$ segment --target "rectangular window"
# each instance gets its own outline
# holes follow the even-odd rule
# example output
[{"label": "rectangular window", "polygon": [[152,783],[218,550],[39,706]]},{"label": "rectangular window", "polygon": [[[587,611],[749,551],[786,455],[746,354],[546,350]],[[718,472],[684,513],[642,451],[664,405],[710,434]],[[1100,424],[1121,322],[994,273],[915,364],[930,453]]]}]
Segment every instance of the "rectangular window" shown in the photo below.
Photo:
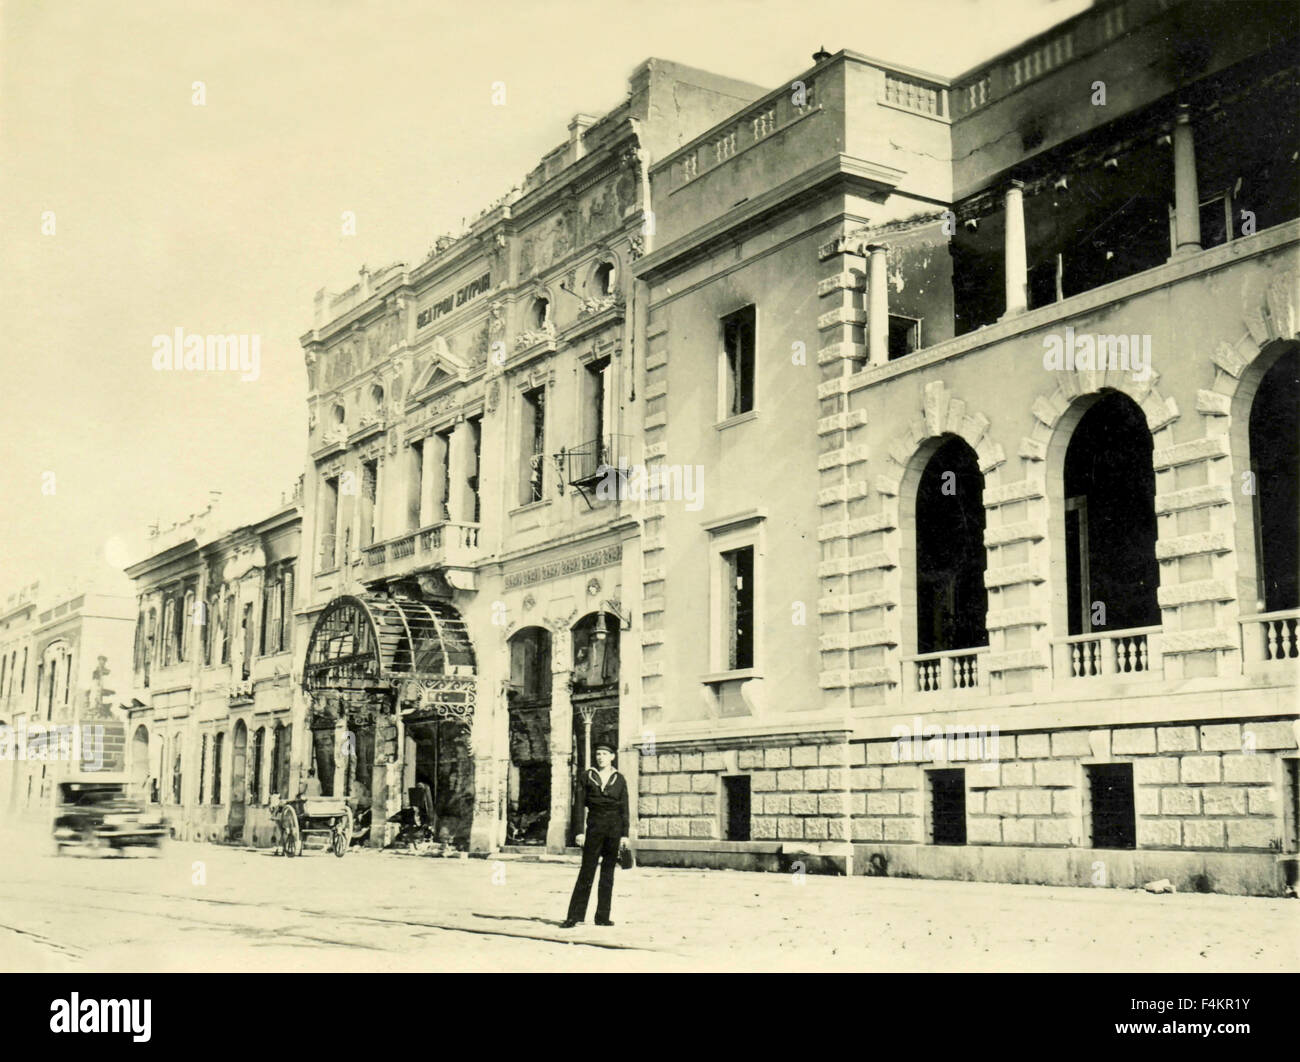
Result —
[{"label": "rectangular window", "polygon": [[285,564],[283,571],[280,587],[281,595],[279,650],[283,652],[292,649],[292,639],[294,600],[294,578],[295,570],[293,564]]},{"label": "rectangular window", "polygon": [[360,533],[362,546],[369,546],[379,538],[379,512],[377,502],[378,460],[371,460],[362,462],[362,496]]},{"label": "rectangular window", "polygon": [[726,596],[724,619],[727,642],[727,666],[729,670],[748,669],[754,666],[754,645],[753,632],[754,610],[754,547],[746,546],[722,554]]},{"label": "rectangular window", "polygon": [[339,499],[339,477],[334,476],[324,478],[320,505],[319,516],[321,529],[319,541],[319,567],[323,570],[331,569],[337,566],[337,534]]},{"label": "rectangular window", "polygon": [[221,648],[220,663],[225,664],[230,663],[231,635],[234,622],[234,611],[235,601],[233,595],[227,595],[222,617]]},{"label": "rectangular window", "polygon": [[1210,199],[1200,204],[1200,227],[1202,248],[1206,249],[1223,244],[1231,240],[1233,235],[1230,202],[1229,196],[1225,194]]},{"label": "rectangular window", "polygon": [[222,761],[224,742],[224,732],[217,732],[213,740],[213,755],[212,784],[211,802],[215,805],[221,803]]},{"label": "rectangular window", "polygon": [[726,379],[725,405],[723,411],[724,419],[751,411],[754,407],[754,385],[756,362],[755,344],[756,336],[756,308],[751,304],[723,318],[722,324]]},{"label": "rectangular window", "polygon": [[542,500],[544,495],[545,403],[545,390],[543,386],[524,392],[523,397],[521,433],[522,447],[522,458],[520,504],[524,505]]},{"label": "rectangular window", "polygon": [[207,764],[208,736],[205,734],[201,736],[198,792],[197,797],[197,803],[201,804],[205,802],[205,786],[207,770]]},{"label": "rectangular window", "polygon": [[254,645],[255,621],[253,609],[253,605],[250,601],[244,605],[241,625],[242,645],[241,678],[247,680],[250,676]]},{"label": "rectangular window", "polygon": [[1136,823],[1132,765],[1128,763],[1087,765],[1091,847],[1102,849],[1135,849]]},{"label": "rectangular window", "polygon": [[890,314],[888,321],[888,339],[887,344],[888,358],[892,360],[911,354],[920,348],[920,319]]},{"label": "rectangular window", "polygon": [[962,845],[967,844],[965,771],[961,768],[932,770],[926,772],[930,832],[929,843],[937,845]]},{"label": "rectangular window", "polygon": [[451,519],[450,509],[451,487],[451,447],[452,431],[446,431],[437,434],[440,463],[440,471],[441,491],[438,501],[436,521],[441,522]]},{"label": "rectangular window", "polygon": [[424,440],[416,440],[410,443],[408,469],[407,509],[407,522],[408,530],[415,530],[421,527],[421,503],[424,468]]},{"label": "rectangular window", "polygon": [[176,603],[173,598],[167,597],[164,608],[164,666],[170,666],[174,661],[176,655],[175,618]]},{"label": "rectangular window", "polygon": [[284,742],[283,729],[282,725],[277,723],[273,728],[269,779],[268,780],[268,796],[273,796],[281,793],[280,768],[280,762],[283,754],[282,749]]},{"label": "rectangular window", "polygon": [[471,445],[471,472],[467,479],[472,499],[472,523],[481,523],[481,506],[480,485],[481,465],[482,417],[475,417],[467,421]]},{"label": "rectangular window", "polygon": [[259,728],[254,732],[252,742],[251,769],[248,787],[248,800],[251,805],[257,805],[261,803],[261,786],[265,738],[265,728]]},{"label": "rectangular window", "polygon": [[724,836],[728,841],[747,841],[751,839],[751,781],[749,776],[723,776],[724,798]]},{"label": "rectangular window", "polygon": [[22,665],[22,669],[20,675],[20,693],[25,692],[25,682],[26,668],[28,660],[28,649],[24,647]]}]

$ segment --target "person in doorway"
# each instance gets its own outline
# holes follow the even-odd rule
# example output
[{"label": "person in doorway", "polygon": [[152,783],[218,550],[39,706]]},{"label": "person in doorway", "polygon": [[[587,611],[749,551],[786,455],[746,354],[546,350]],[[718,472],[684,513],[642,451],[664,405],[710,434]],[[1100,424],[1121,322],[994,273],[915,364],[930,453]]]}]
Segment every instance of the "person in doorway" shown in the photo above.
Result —
[{"label": "person in doorway", "polygon": [[570,928],[584,921],[598,860],[601,864],[595,925],[610,926],[614,924],[610,919],[614,875],[620,850],[626,847],[629,829],[629,801],[626,781],[614,766],[614,748],[602,743],[595,747],[596,767],[587,769],[581,780],[584,827],[575,838],[583,850],[581,869],[573,891],[563,928]]}]

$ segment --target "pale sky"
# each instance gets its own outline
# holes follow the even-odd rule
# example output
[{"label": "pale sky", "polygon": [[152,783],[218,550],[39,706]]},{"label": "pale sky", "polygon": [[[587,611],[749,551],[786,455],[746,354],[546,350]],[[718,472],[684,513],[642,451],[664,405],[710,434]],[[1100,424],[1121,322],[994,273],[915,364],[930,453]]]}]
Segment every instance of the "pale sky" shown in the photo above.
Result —
[{"label": "pale sky", "polygon": [[[625,99],[629,73],[651,55],[772,87],[807,68],[817,47],[845,48],[949,77],[1088,7],[1087,0],[499,0],[479,3],[402,0],[228,0],[0,1],[0,603],[20,584],[98,575],[140,555],[148,523],[168,524],[202,508],[211,489],[254,516],[267,512],[303,470],[306,453],[306,379],[298,337],[311,327],[314,292],[348,288],[363,263],[374,269],[398,259],[416,265],[442,232],[457,232],[564,140],[574,112],[604,113]],[[188,333],[255,333],[261,336],[260,378],[153,370],[153,338],[181,327]],[[357,235],[341,236],[341,212],[356,212]],[[506,106],[492,106],[491,84],[506,83]],[[206,83],[206,105],[191,103],[195,81]],[[45,211],[54,212],[54,235],[41,234]]]}]

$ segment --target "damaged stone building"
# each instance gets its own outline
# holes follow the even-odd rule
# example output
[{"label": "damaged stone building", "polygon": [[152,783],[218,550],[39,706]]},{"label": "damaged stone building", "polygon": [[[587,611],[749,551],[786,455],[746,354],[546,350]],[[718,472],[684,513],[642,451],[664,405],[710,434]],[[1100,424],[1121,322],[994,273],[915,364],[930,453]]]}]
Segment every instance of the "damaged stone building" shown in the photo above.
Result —
[{"label": "damaged stone building", "polygon": [[1297,844],[1297,409],[1300,55],[1292,5],[1130,0],[1102,3],[951,80],[844,52],[830,54],[649,166],[656,244],[633,268],[645,315],[643,449],[649,460],[703,465],[709,477],[701,512],[663,501],[645,509],[642,538],[637,856],[644,862],[775,868],[792,860],[836,872],[1126,887],[1165,876],[1184,889],[1276,894],[1295,879]]},{"label": "damaged stone building", "polygon": [[[279,615],[297,640],[251,665],[167,662],[165,601],[150,602],[142,630],[152,668],[145,749],[194,834],[271,841],[267,795],[345,795],[377,846],[414,824],[445,844],[480,854],[537,845],[561,852],[576,834],[575,782],[597,740],[614,742],[634,800],[634,846],[642,863],[920,876],[1123,887],[1166,876],[1181,888],[1276,895],[1295,879],[1297,852],[1297,452],[1297,248],[1300,243],[1300,26],[1288,4],[1107,0],[951,80],[840,50],[768,90],[652,58],[632,74],[627,101],[602,117],[575,115],[566,140],[457,238],[442,237],[424,261],[367,271],[343,294],[319,293],[306,351],[309,429],[298,551],[294,509],[255,529],[264,562],[235,563],[240,545],[181,545],[133,570],[152,593],[205,601],[212,585],[263,586],[276,566],[300,558]],[[236,777],[245,795],[242,820],[214,807]],[[220,666],[207,703],[192,684]],[[239,603],[226,636],[248,639]]]},{"label": "damaged stone building", "polygon": [[608,468],[640,461],[643,364],[634,336],[640,314],[631,272],[651,236],[648,166],[760,93],[758,87],[651,59],[632,74],[627,101],[601,118],[577,114],[563,143],[457,238],[441,238],[424,262],[367,272],[346,293],[318,295],[315,326],[302,337],[309,374],[310,435],[303,528],[307,572],[297,602],[309,630],[303,663],[305,768],[326,795],[344,795],[372,821],[371,844],[388,844],[403,826],[423,826],[436,841],[477,852],[529,844],[562,850],[575,836],[574,780],[598,740],[612,741],[629,757],[642,723],[635,699],[639,660],[640,527],[635,503],[606,485]]},{"label": "damaged stone building", "polygon": [[300,754],[293,746],[300,702],[291,677],[301,653],[295,608],[301,522],[300,485],[269,512],[246,524],[219,502],[166,528],[151,527],[147,555],[126,570],[136,586],[137,604],[130,681],[122,684],[127,725],[129,782],[139,798],[160,806],[175,839],[265,845],[275,843],[272,800],[297,796],[290,766]]}]

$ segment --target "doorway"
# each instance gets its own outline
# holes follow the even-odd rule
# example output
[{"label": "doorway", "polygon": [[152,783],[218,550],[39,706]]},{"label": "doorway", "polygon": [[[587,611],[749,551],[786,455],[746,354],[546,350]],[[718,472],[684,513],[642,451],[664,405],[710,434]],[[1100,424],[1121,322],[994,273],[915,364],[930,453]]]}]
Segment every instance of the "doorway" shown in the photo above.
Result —
[{"label": "doorway", "polygon": [[227,829],[228,841],[242,841],[246,814],[247,786],[247,729],[244,720],[238,720],[234,730],[232,749],[230,799],[230,807]]}]

